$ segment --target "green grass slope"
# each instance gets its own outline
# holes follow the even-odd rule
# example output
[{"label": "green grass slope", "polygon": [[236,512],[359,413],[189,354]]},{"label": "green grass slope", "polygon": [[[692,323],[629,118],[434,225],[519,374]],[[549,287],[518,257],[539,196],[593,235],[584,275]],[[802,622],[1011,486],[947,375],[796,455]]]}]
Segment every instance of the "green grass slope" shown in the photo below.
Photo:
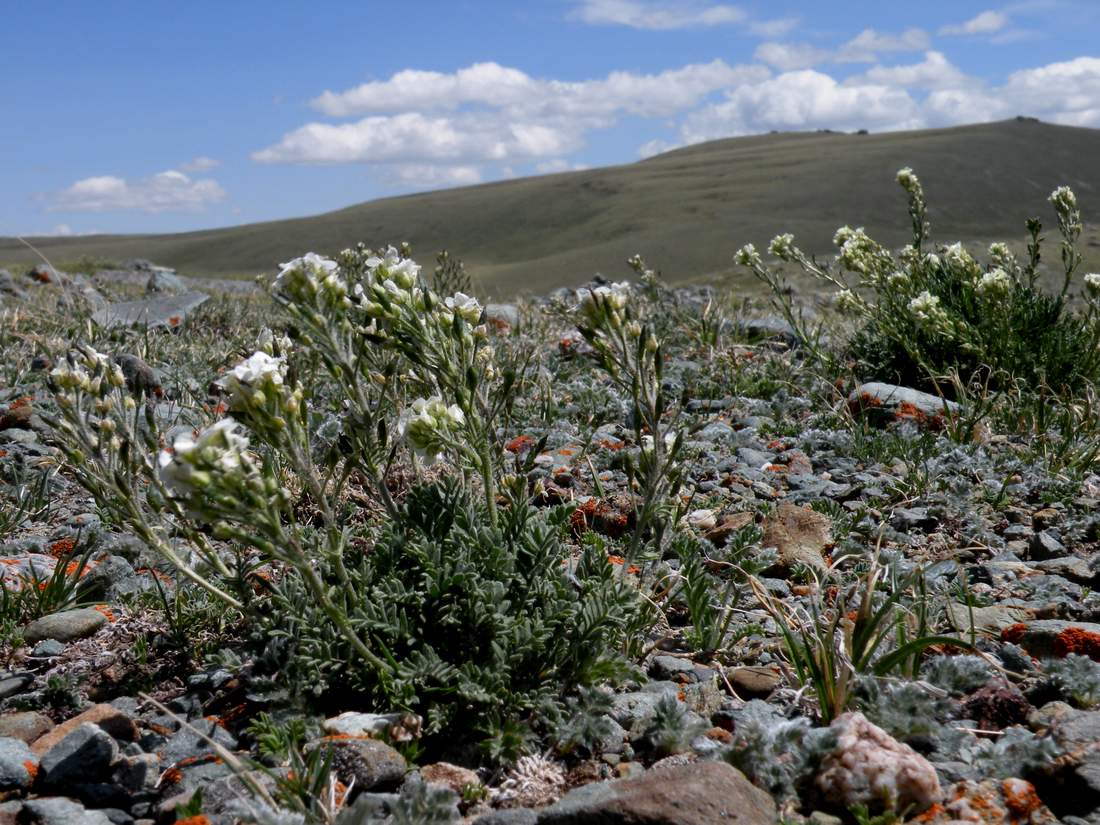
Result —
[{"label": "green grass slope", "polygon": [[[316,216],[180,234],[34,239],[34,243],[54,262],[87,256],[116,260],[139,255],[198,276],[243,277],[271,271],[278,262],[310,250],[331,253],[361,240],[374,245],[408,240],[424,265],[442,247],[463,258],[484,292],[499,296],[539,292],[584,281],[598,271],[613,277],[627,275],[624,259],[639,251],[672,282],[714,277],[730,270],[732,252],[747,241],[762,248],[773,235],[789,230],[807,251],[826,252],[838,224],[864,225],[877,238],[892,243],[904,242],[908,233],[904,196],[893,180],[897,168],[911,165],[921,177],[930,202],[934,236],[941,241],[1022,238],[1024,217],[1040,214],[1053,231],[1053,216],[1045,198],[1056,185],[1068,184],[1078,192],[1086,221],[1100,220],[1100,130],[1048,125],[1027,119],[963,127],[866,135],[823,133],[783,133],[707,142],[627,165],[522,179],[379,200]],[[33,255],[14,239],[0,239],[0,263],[32,262]]]}]

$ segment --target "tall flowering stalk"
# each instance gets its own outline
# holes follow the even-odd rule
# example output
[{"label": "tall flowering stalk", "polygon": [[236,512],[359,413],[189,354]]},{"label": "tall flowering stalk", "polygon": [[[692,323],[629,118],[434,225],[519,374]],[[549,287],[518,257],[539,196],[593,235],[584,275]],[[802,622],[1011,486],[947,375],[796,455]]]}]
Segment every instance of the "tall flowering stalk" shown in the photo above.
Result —
[{"label": "tall flowering stalk", "polygon": [[[676,426],[679,410],[670,400],[662,386],[663,350],[652,326],[639,316],[629,283],[622,282],[578,291],[580,322],[578,329],[594,350],[598,364],[630,401],[631,419],[639,449],[636,467],[629,467],[639,491],[636,508],[635,529],[629,549],[632,555],[637,552],[648,530],[653,530],[656,547],[660,546],[665,525],[675,521],[675,517],[661,518],[661,511],[674,503],[683,479],[683,468],[679,459],[683,442],[683,432]],[[644,262],[635,256],[630,263],[644,270]]]}]

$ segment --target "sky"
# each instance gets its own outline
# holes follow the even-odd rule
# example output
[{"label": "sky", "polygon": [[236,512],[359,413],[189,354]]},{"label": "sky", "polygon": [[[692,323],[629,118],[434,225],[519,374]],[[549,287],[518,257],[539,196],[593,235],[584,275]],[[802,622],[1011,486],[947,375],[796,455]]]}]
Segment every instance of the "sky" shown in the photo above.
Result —
[{"label": "sky", "polygon": [[626,163],[689,143],[778,130],[899,130],[999,120],[1022,114],[1050,122],[1100,128],[1100,0],[1028,0],[1012,3],[924,0],[918,3],[827,0],[433,0],[426,2],[244,0],[176,3],[0,0],[6,35],[0,64],[0,236],[121,232],[172,232],[314,214],[381,197],[566,170]]}]

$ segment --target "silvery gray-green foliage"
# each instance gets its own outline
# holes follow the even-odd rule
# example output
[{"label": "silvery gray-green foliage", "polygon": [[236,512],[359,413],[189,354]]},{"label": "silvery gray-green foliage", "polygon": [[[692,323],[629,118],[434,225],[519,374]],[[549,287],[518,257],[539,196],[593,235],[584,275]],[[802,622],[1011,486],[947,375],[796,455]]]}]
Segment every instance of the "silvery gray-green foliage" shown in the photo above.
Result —
[{"label": "silvery gray-green foliage", "polygon": [[[790,233],[777,236],[770,243],[768,253],[836,289],[837,308],[857,316],[861,327],[850,345],[863,375],[910,386],[930,384],[944,392],[952,392],[950,375],[966,384],[976,376],[986,385],[1001,389],[1023,385],[1035,389],[1042,387],[1059,394],[1079,392],[1100,375],[1100,273],[1083,276],[1085,312],[1070,311],[1066,298],[1082,259],[1076,248],[1082,225],[1076,197],[1068,187],[1059,187],[1050,196],[1059,227],[1064,278],[1060,292],[1048,294],[1038,286],[1042,226],[1036,218],[1027,221],[1031,239],[1028,261],[1020,261],[1003,242],[988,248],[988,265],[983,265],[958,243],[926,251],[930,229],[922,184],[910,168],[898,171],[897,182],[906,191],[914,240],[896,254],[871,239],[862,228],[841,227],[833,240],[838,250],[834,267],[808,256],[796,246]],[[750,244],[738,251],[735,259],[771,287],[779,305],[805,342],[813,340],[791,308],[782,279]]]},{"label": "silvery gray-green foliage", "polygon": [[1100,664],[1086,656],[1070,653],[1066,657],[1048,662],[1044,667],[1048,680],[1059,692],[1064,697],[1077,707],[1090,708],[1100,702]]},{"label": "silvery gray-green foliage", "polygon": [[921,674],[923,678],[957,696],[968,694],[987,684],[993,677],[993,670],[988,661],[978,655],[933,656],[928,659],[922,668]]},{"label": "silvery gray-green foliage", "polygon": [[1048,766],[1062,754],[1062,750],[1050,736],[1039,736],[1025,728],[1015,726],[1004,729],[1001,736],[994,739],[975,739],[960,749],[956,757],[976,768],[980,775],[1000,779],[1012,777],[1026,778],[1038,770]]}]

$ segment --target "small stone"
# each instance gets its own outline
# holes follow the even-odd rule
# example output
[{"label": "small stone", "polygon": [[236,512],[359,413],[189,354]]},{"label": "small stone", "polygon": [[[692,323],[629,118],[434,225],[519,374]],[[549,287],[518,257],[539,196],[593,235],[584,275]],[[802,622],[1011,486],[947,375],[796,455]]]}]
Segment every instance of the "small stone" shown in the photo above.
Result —
[{"label": "small stone", "polygon": [[1032,536],[1029,543],[1029,558],[1039,561],[1065,556],[1067,551],[1056,531],[1050,529],[1046,529]]},{"label": "small stone", "polygon": [[447,762],[438,762],[419,768],[419,774],[425,783],[443,786],[453,791],[461,798],[467,792],[472,789],[476,790],[482,786],[482,782],[476,772]]},{"label": "small stone", "polygon": [[33,683],[33,675],[28,673],[20,673],[10,675],[0,678],[0,699],[4,699],[21,693]]},{"label": "small stone", "polygon": [[27,396],[12,402],[6,409],[0,410],[0,431],[12,429],[31,429],[34,410],[31,398]]},{"label": "small stone", "polygon": [[20,822],[29,825],[114,825],[109,817],[101,811],[87,809],[79,803],[63,797],[34,799],[24,802]]},{"label": "small stone", "polygon": [[754,517],[752,513],[746,512],[724,514],[719,517],[716,526],[704,532],[704,537],[717,547],[724,547],[730,536],[753,523]]},{"label": "small stone", "polygon": [[1012,725],[1020,725],[1025,724],[1033,708],[1017,687],[1003,680],[995,680],[964,699],[963,710],[966,718],[974,720],[979,728],[985,730],[1001,730]]},{"label": "small stone", "polygon": [[38,643],[32,650],[32,656],[38,658],[51,658],[59,656],[65,651],[65,645],[53,639],[47,639]]},{"label": "small stone", "polygon": [[47,717],[42,714],[31,711],[24,711],[5,714],[0,717],[0,736],[14,738],[27,743],[33,742],[48,732],[54,727],[54,723]]},{"label": "small stone", "polygon": [[825,567],[824,553],[832,545],[831,520],[828,516],[809,509],[790,504],[779,504],[764,518],[762,546],[775,548],[778,552],[778,570],[765,571],[766,575],[779,572],[789,572],[798,565],[820,570]]},{"label": "small stone", "polygon": [[696,681],[695,665],[690,660],[675,656],[667,655],[657,655],[653,660],[649,669],[650,675],[656,678],[678,682],[692,682]]},{"label": "small stone", "polygon": [[737,695],[743,698],[753,698],[762,699],[771,694],[781,681],[781,675],[778,668],[763,666],[742,666],[727,671],[726,675]]},{"label": "small stone", "polygon": [[33,621],[26,626],[23,633],[25,642],[31,645],[48,638],[63,642],[73,641],[93,634],[107,622],[106,615],[92,608],[82,608],[47,615]]},{"label": "small stone", "polygon": [[1038,658],[1062,658],[1071,653],[1087,656],[1096,661],[1100,661],[1100,624],[1085,622],[1073,622],[1055,619],[1045,619],[1014,624],[1001,631],[1001,640],[1019,645],[1031,655]]},{"label": "small stone", "polygon": [[519,308],[513,304],[486,304],[484,311],[484,319],[486,323],[501,329],[515,329],[520,326],[521,316]]},{"label": "small stone", "polygon": [[97,704],[55,727],[33,741],[32,750],[40,756],[47,752],[71,733],[86,724],[92,724],[105,731],[119,741],[135,741],[138,736],[137,726],[128,715],[109,704]]},{"label": "small stone", "polygon": [[109,776],[112,764],[118,755],[118,748],[113,738],[97,725],[84,723],[40,756],[41,780],[44,786],[60,789],[72,784],[82,784],[104,780]]},{"label": "small stone", "polygon": [[178,294],[187,292],[188,286],[178,275],[175,270],[163,267],[151,266],[149,270],[150,274],[146,284],[146,292],[150,294],[161,293]]},{"label": "small stone", "polygon": [[1047,507],[1039,510],[1032,514],[1032,522],[1035,529],[1041,531],[1054,526],[1061,520],[1062,514],[1056,509]]},{"label": "small stone", "polygon": [[967,634],[972,630],[985,633],[999,634],[1006,628],[1029,619],[1034,615],[1032,611],[1026,608],[1008,605],[970,606],[949,601],[945,607],[945,613],[953,628],[960,633]]},{"label": "small stone", "polygon": [[829,727],[838,735],[835,748],[822,759],[819,772],[815,778],[815,785],[829,806],[849,810],[855,805],[865,805],[873,814],[888,811],[906,811],[909,815],[921,813],[942,799],[942,792],[935,769],[927,760],[907,745],[899,742],[856,711],[840,715]]},{"label": "small stone", "polygon": [[23,740],[4,736],[0,740],[0,791],[6,791],[29,788],[34,782],[38,774],[38,759]]},{"label": "small stone", "polygon": [[308,751],[324,748],[331,750],[333,768],[340,780],[346,784],[354,781],[356,787],[364,791],[394,789],[403,781],[408,766],[405,759],[397,750],[382,742],[367,738],[335,738],[327,737],[307,745]]},{"label": "small stone", "polygon": [[129,353],[115,355],[113,360],[120,368],[125,379],[128,390],[139,398],[149,395],[159,398],[163,396],[163,390],[159,379],[156,373],[144,360],[137,356]]},{"label": "small stone", "polygon": [[421,720],[417,715],[405,713],[393,713],[383,714],[354,712],[350,711],[325,720],[322,724],[322,730],[329,734],[357,737],[380,737],[387,736],[399,741],[415,738],[419,735]]}]

